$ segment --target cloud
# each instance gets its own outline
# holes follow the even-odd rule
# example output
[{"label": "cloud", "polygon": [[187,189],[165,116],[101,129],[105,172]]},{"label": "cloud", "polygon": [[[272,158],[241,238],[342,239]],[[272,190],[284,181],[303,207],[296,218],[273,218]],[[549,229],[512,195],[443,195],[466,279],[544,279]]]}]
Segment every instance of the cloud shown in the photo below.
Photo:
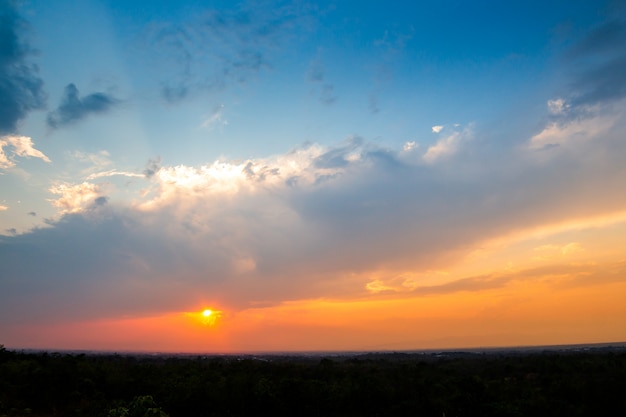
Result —
[{"label": "cloud", "polygon": [[15,2],[8,0],[0,0],[0,135],[12,134],[17,131],[18,122],[26,117],[29,111],[43,109],[45,106],[46,96],[43,90],[43,82],[38,75],[38,67],[29,60],[34,53],[24,36],[27,28],[27,23],[18,13],[15,7]]},{"label": "cloud", "polygon": [[623,112],[626,96],[626,51],[622,46],[626,41],[626,20],[611,18],[590,31],[569,50],[564,54],[564,65],[569,77],[566,91],[555,98],[547,101],[548,120],[541,130],[530,138],[529,149],[551,151],[579,146],[584,142],[604,135],[623,119]]},{"label": "cloud", "polygon": [[566,114],[570,106],[565,100],[561,98],[549,100],[548,99],[547,106],[550,114],[558,116],[561,115]]},{"label": "cloud", "polygon": [[49,158],[39,150],[35,149],[31,138],[24,136],[4,136],[0,138],[0,169],[6,169],[16,166],[15,157],[29,158],[32,157],[37,158],[49,163],[51,162]]},{"label": "cloud", "polygon": [[[351,138],[334,146],[307,144],[280,155],[239,161],[219,160],[201,166],[167,166],[158,160],[150,161],[144,175],[145,186],[128,200],[117,199],[105,183],[84,182],[55,184],[49,191],[56,196],[51,202],[59,211],[59,216],[43,227],[21,235],[1,237],[0,263],[4,268],[0,284],[0,314],[6,322],[25,320],[57,320],[74,317],[114,317],[145,314],[162,310],[184,311],[201,298],[211,298],[233,311],[254,305],[317,297],[357,298],[378,291],[381,295],[405,281],[390,281],[383,276],[401,276],[401,271],[428,271],[457,262],[485,241],[532,233],[539,228],[624,212],[626,197],[621,191],[626,180],[623,162],[626,155],[624,110],[609,129],[597,130],[586,140],[552,155],[548,164],[533,153],[514,148],[501,150],[496,159],[480,131],[461,129],[446,143],[457,150],[429,161],[424,158],[407,158],[405,150],[384,148],[363,139]],[[504,286],[511,277],[487,275],[427,288],[418,281],[404,283],[405,290],[423,294]],[[471,152],[463,152],[462,142],[469,137],[475,138]],[[559,248],[564,255],[575,254],[576,245]]]},{"label": "cloud", "polygon": [[583,141],[589,140],[608,131],[614,126],[617,121],[616,117],[613,115],[603,113],[595,115],[592,115],[571,120],[566,117],[562,120],[549,123],[542,131],[532,137],[529,145],[530,149],[546,149],[557,146],[570,145]]},{"label": "cloud", "polygon": [[112,164],[109,151],[102,150],[94,153],[88,153],[80,151],[74,151],[70,153],[70,158],[77,160],[82,163],[92,165],[91,169],[101,170],[108,166]]},{"label": "cloud", "polygon": [[435,125],[434,127],[433,125],[431,129],[433,133],[439,133],[443,130],[444,126],[440,125]]},{"label": "cloud", "polygon": [[403,151],[408,152],[410,152],[419,148],[419,144],[414,141],[407,141],[403,146]]},{"label": "cloud", "polygon": [[68,126],[78,122],[93,114],[102,114],[108,112],[119,103],[119,100],[108,94],[100,92],[92,93],[80,99],[78,88],[73,84],[68,84],[65,88],[64,95],[59,106],[53,111],[48,113],[47,121],[47,125],[51,128],[55,129]]},{"label": "cloud", "polygon": [[9,207],[5,205],[0,204],[0,211],[5,211],[9,209]]},{"label": "cloud", "polygon": [[[470,140],[472,136],[472,128],[469,126],[462,130],[458,130],[453,132],[447,136],[438,140],[435,144],[429,147],[423,157],[424,161],[431,163],[435,162],[443,158],[447,158],[455,154],[459,149],[463,142]],[[439,133],[444,128],[440,126],[435,126],[431,129],[436,133]]]},{"label": "cloud", "polygon": [[604,22],[589,33],[581,40],[565,55],[566,65],[576,69],[570,87],[572,91],[571,102],[573,106],[588,106],[620,100],[626,96],[626,56],[626,50],[622,47],[626,42],[626,20],[612,18]]},{"label": "cloud", "polygon": [[75,185],[67,184],[58,184],[50,187],[49,191],[54,194],[61,196],[52,201],[53,206],[57,207],[61,213],[76,213],[93,206],[98,198],[103,197],[104,189],[102,185],[85,182]]},{"label": "cloud", "polygon": [[220,105],[214,108],[211,113],[209,117],[202,123],[202,127],[204,127],[210,130],[216,126],[220,126],[227,125],[228,121],[223,118],[223,112],[224,106]]},{"label": "cloud", "polygon": [[110,177],[117,176],[121,176],[133,178],[142,178],[146,175],[136,173],[131,171],[126,171],[110,170],[108,171],[98,172],[90,174],[86,179],[88,181],[100,178]]},{"label": "cloud", "polygon": [[245,84],[262,70],[271,68],[272,57],[289,41],[305,31],[313,18],[314,8],[302,3],[292,3],[276,4],[271,7],[258,7],[252,2],[233,9],[208,9],[194,14],[194,18],[182,23],[160,22],[154,23],[145,34],[149,47],[149,52],[155,56],[169,76],[162,81],[161,92],[164,99],[169,102],[174,103],[196,94],[218,91],[231,84]]},{"label": "cloud", "polygon": [[145,169],[144,169],[143,173],[146,178],[149,178],[155,175],[161,168],[161,159],[162,158],[158,157],[153,159],[149,159]]},{"label": "cloud", "polygon": [[326,105],[333,104],[337,100],[337,96],[334,93],[334,85],[326,81],[325,69],[320,58],[319,57],[311,62],[308,73],[308,80],[316,86],[316,90],[318,90],[318,95],[319,101]]},{"label": "cloud", "polygon": [[377,94],[371,93],[368,98],[369,105],[369,109],[372,114],[378,114],[380,111],[380,107],[379,109]]}]

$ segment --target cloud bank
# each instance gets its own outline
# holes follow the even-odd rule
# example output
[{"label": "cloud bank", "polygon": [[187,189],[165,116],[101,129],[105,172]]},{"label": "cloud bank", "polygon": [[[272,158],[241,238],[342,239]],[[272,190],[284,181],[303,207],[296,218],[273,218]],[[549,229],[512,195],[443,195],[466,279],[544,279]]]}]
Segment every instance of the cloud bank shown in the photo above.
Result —
[{"label": "cloud bank", "polygon": [[[385,294],[401,271],[426,271],[455,262],[485,242],[581,219],[598,218],[625,212],[626,194],[620,192],[626,182],[624,130],[625,102],[610,115],[615,121],[608,129],[586,132],[587,139],[540,151],[530,146],[533,139],[528,137],[525,147],[513,146],[496,159],[485,141],[440,139],[444,145],[454,142],[456,151],[432,159],[432,148],[409,147],[398,150],[385,148],[355,137],[334,146],[307,145],[273,157],[237,161],[219,160],[203,166],[169,166],[158,159],[150,161],[144,173],[135,175],[146,184],[132,201],[115,200],[115,188],[106,175],[93,175],[82,183],[57,185],[50,190],[61,217],[48,221],[48,227],[0,239],[0,262],[3,266],[0,312],[6,321],[41,320],[138,315],[162,310],[183,311],[200,297],[213,299],[232,310],[305,298],[347,298]],[[458,282],[429,287],[412,282],[407,293],[426,294],[502,285],[523,276],[460,277]],[[588,115],[587,124],[593,125],[601,115]],[[474,129],[471,137],[481,137],[484,133]]]}]

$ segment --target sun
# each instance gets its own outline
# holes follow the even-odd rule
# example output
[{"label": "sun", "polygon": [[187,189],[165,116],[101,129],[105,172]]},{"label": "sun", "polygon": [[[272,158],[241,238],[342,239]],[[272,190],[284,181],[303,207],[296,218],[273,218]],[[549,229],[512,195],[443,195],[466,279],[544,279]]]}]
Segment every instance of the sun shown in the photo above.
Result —
[{"label": "sun", "polygon": [[207,309],[203,310],[202,314],[203,316],[208,318],[209,317],[212,315],[213,315],[213,311],[210,309]]}]

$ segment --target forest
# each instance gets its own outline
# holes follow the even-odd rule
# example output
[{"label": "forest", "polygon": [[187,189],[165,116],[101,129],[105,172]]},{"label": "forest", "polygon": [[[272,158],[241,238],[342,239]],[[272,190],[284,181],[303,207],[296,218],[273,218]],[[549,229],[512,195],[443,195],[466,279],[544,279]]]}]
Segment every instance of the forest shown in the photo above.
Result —
[{"label": "forest", "polygon": [[626,347],[524,351],[397,353],[378,353],[342,355],[286,355],[194,356],[12,351],[0,346],[0,417],[29,416],[177,417],[188,416],[546,416],[601,416],[626,415]]}]

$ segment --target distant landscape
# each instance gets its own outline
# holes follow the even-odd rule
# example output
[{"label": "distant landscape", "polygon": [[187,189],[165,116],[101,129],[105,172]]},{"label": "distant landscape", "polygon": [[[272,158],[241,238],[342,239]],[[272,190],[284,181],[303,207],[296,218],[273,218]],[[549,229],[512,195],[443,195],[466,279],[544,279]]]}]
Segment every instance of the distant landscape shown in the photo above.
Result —
[{"label": "distant landscape", "polygon": [[626,407],[626,343],[609,344],[403,352],[346,352],[221,355],[88,352],[17,351],[0,347],[0,416],[224,416],[511,416],[544,415],[557,416],[620,415]]}]

